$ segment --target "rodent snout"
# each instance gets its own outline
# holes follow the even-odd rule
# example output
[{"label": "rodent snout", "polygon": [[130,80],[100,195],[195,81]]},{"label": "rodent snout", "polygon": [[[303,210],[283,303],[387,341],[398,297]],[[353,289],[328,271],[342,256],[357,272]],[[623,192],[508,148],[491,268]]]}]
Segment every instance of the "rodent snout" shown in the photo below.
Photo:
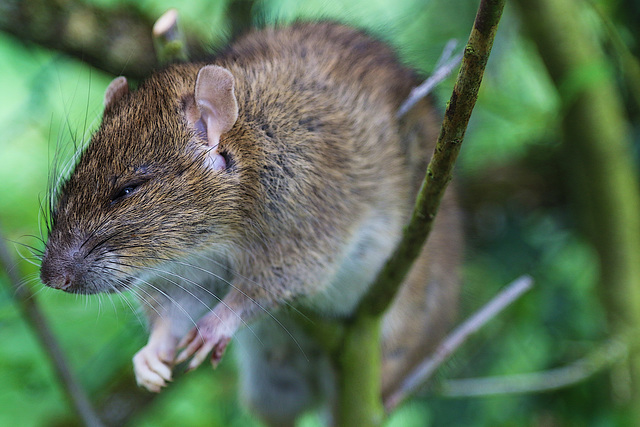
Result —
[{"label": "rodent snout", "polygon": [[127,289],[134,280],[134,278],[122,271],[113,254],[103,250],[96,250],[97,246],[92,244],[90,240],[82,239],[75,243],[61,242],[55,236],[49,240],[41,263],[40,279],[46,286],[71,293],[92,294],[103,292],[116,292]]},{"label": "rodent snout", "polygon": [[59,274],[52,274],[51,270],[42,268],[40,277],[43,283],[48,286],[56,289],[65,290],[71,285],[72,281],[72,276],[67,272],[62,272]]},{"label": "rodent snout", "polygon": [[87,285],[90,267],[94,257],[85,250],[85,246],[78,244],[59,244],[58,240],[54,238],[49,241],[41,264],[40,277],[43,283],[47,286],[67,292],[76,293],[87,293]]},{"label": "rodent snout", "polygon": [[60,251],[55,252],[47,250],[41,264],[40,278],[44,284],[55,289],[70,291],[71,286],[75,282],[81,262],[72,255],[67,257]]}]

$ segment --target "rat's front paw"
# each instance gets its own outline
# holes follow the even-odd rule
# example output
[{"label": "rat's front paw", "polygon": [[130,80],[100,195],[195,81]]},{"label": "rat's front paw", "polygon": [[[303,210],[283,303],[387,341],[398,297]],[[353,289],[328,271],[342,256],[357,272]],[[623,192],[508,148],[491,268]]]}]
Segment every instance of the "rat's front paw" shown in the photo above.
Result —
[{"label": "rat's front paw", "polygon": [[232,332],[225,330],[220,321],[212,312],[199,321],[196,327],[191,330],[182,340],[177,347],[185,349],[176,357],[176,364],[181,363],[192,357],[186,371],[193,370],[201,364],[210,352],[212,365],[215,368],[220,361],[231,338]]},{"label": "rat's front paw", "polygon": [[134,371],[136,379],[138,385],[144,387],[149,391],[158,393],[172,378],[172,371],[174,350],[168,348],[155,346],[149,343],[138,352],[133,358]]}]

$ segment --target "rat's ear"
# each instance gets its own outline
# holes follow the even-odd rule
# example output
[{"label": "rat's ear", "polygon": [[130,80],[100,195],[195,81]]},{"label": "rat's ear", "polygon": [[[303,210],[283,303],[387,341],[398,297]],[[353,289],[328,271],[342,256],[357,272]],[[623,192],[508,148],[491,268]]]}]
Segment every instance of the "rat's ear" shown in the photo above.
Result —
[{"label": "rat's ear", "polygon": [[201,68],[198,74],[195,87],[195,101],[199,118],[193,117],[192,113],[187,115],[189,120],[199,133],[207,140],[208,154],[212,168],[217,170],[226,168],[224,159],[217,150],[220,136],[232,128],[238,117],[238,107],[234,91],[234,77],[228,70],[222,67],[213,65],[208,65]]},{"label": "rat's ear", "polygon": [[110,83],[105,92],[104,101],[105,111],[111,110],[112,107],[122,98],[129,93],[129,89],[127,79],[123,76],[121,76],[116,78]]}]

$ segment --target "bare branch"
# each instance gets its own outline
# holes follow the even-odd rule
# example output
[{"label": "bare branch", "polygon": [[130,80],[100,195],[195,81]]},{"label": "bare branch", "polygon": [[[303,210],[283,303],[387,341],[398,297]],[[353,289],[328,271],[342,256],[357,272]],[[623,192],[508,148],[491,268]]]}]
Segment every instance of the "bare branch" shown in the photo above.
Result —
[{"label": "bare branch", "polygon": [[65,357],[48,325],[47,321],[38,306],[33,295],[26,286],[22,286],[25,281],[20,274],[13,258],[7,248],[4,238],[0,228],[0,267],[5,271],[13,290],[12,295],[15,303],[21,308],[24,317],[28,322],[49,357],[55,372],[68,398],[85,425],[95,427],[99,427],[103,425],[93,408],[86,394],[70,369]]},{"label": "bare branch", "polygon": [[621,336],[607,342],[585,357],[574,362],[567,366],[547,371],[496,377],[461,379],[444,381],[438,388],[437,393],[447,397],[461,397],[484,396],[503,394],[512,394],[535,393],[551,391],[577,384],[610,367],[627,357],[630,350],[629,346],[630,336]]},{"label": "bare branch", "polygon": [[452,39],[447,43],[432,75],[427,78],[424,82],[412,90],[409,96],[400,107],[397,113],[397,117],[400,118],[406,114],[415,104],[425,97],[443,80],[447,77],[460,62],[463,55],[461,53],[452,57],[453,51],[458,42]]},{"label": "bare branch", "polygon": [[528,276],[523,276],[510,284],[487,304],[469,318],[444,339],[431,356],[423,362],[407,377],[394,394],[390,396],[385,404],[387,410],[392,410],[408,396],[428,380],[438,367],[445,361],[465,342],[467,338],[478,330],[533,286],[533,280]]}]

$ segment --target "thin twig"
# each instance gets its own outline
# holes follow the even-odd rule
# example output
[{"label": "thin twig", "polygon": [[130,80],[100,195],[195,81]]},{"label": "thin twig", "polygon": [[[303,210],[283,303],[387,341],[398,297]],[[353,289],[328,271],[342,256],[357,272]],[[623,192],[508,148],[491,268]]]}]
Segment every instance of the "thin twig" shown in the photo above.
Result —
[{"label": "thin twig", "polygon": [[533,281],[530,276],[523,276],[510,284],[488,303],[459,326],[443,340],[430,357],[422,363],[405,379],[396,392],[389,397],[385,403],[386,408],[390,410],[394,408],[421,385],[425,383],[435,371],[439,367],[465,342],[467,338],[482,327],[491,319],[495,317],[504,309],[532,287]]},{"label": "thin twig", "polygon": [[573,385],[583,381],[621,361],[629,355],[629,338],[619,337],[607,342],[585,357],[563,367],[540,372],[494,377],[460,379],[444,381],[437,389],[437,394],[448,397],[461,397],[484,396],[503,394],[518,394],[546,392]]},{"label": "thin twig", "polygon": [[55,372],[68,398],[85,425],[93,427],[99,427],[103,425],[92,406],[86,394],[70,369],[63,353],[49,326],[45,317],[37,304],[33,295],[27,287],[22,285],[25,281],[20,274],[13,258],[8,249],[0,228],[0,271],[4,270],[13,289],[11,293],[15,302],[21,309],[24,317],[28,322],[49,357]]},{"label": "thin twig", "polygon": [[397,113],[397,117],[400,118],[406,114],[414,105],[429,94],[441,81],[445,79],[462,60],[463,54],[461,53],[452,57],[453,51],[457,45],[457,41],[452,39],[447,43],[432,75],[427,78],[423,83],[413,89],[407,98],[400,107]]}]

